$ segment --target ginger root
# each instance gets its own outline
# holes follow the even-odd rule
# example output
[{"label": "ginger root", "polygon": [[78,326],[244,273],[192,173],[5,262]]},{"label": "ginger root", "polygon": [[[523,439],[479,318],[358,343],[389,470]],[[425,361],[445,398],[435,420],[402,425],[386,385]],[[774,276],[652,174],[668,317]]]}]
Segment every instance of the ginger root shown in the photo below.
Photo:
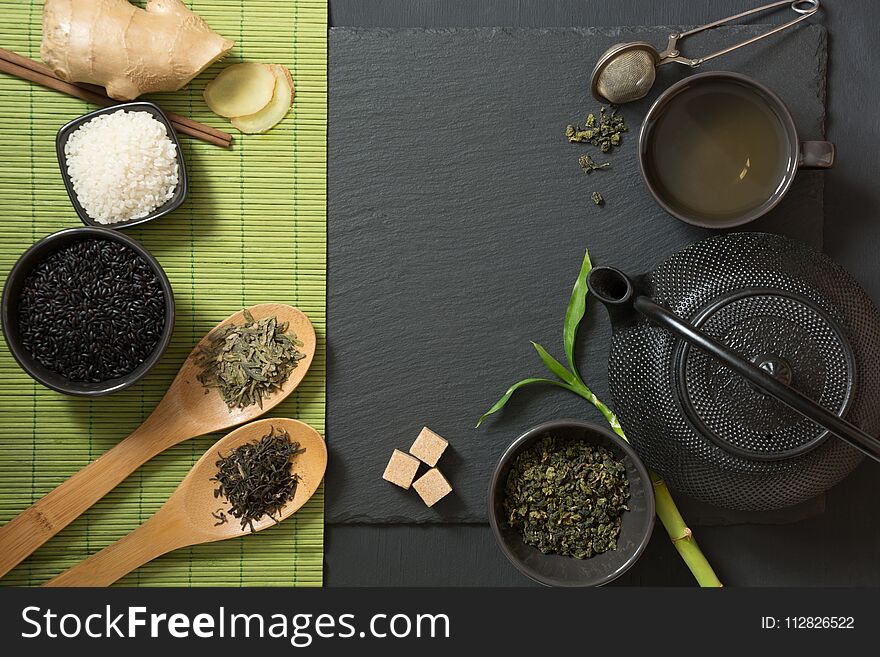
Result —
[{"label": "ginger root", "polygon": [[45,0],[43,11],[43,33],[41,57],[57,76],[68,82],[83,82],[104,86],[109,97],[119,100],[132,100],[145,93],[178,90],[231,49],[234,44],[213,31],[201,17],[191,11],[179,0],[149,0],[145,10],[133,5],[127,0]]},{"label": "ginger root", "polygon": [[293,82],[290,73],[287,68],[281,65],[271,64],[270,67],[276,79],[273,97],[267,106],[253,114],[231,118],[232,125],[242,132],[247,134],[264,133],[276,125],[286,116],[292,105],[294,90]]}]

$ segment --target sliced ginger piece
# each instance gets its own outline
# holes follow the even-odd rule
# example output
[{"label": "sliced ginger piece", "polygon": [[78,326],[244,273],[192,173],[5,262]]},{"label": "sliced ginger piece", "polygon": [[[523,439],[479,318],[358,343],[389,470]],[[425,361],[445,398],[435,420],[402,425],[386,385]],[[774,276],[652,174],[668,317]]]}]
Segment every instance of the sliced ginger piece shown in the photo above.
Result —
[{"label": "sliced ginger piece", "polygon": [[273,63],[270,67],[276,79],[273,97],[269,104],[256,113],[244,116],[235,117],[231,119],[232,125],[245,134],[264,133],[276,125],[286,116],[292,104],[294,93],[293,81],[287,68]]},{"label": "sliced ginger piece", "polygon": [[268,105],[272,100],[275,88],[276,78],[271,68],[265,64],[253,63],[239,63],[227,67],[213,80],[206,85],[203,96],[207,105],[215,113],[226,118],[255,114]]}]

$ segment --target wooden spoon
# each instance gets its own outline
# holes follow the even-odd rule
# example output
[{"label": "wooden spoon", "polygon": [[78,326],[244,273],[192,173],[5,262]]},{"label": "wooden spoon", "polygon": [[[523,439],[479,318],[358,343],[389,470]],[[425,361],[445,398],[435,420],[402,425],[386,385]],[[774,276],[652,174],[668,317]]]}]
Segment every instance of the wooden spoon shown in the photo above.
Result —
[{"label": "wooden spoon", "polygon": [[199,342],[186,360],[163,398],[148,418],[129,436],[0,528],[0,578],[109,492],[144,463],[165,450],[190,438],[230,428],[257,418],[284,400],[300,383],[311,365],[316,347],[315,331],[308,317],[296,308],[285,304],[268,303],[253,306],[248,309],[256,320],[275,315],[280,322],[289,322],[289,330],[304,344],[301,351],[305,354],[280,390],[263,400],[262,408],[256,404],[246,408],[229,409],[218,393],[212,390],[207,393],[197,378],[199,370],[192,359],[213,331],[232,323],[245,324],[244,310],[228,317]]},{"label": "wooden spoon", "polygon": [[[69,569],[44,585],[50,587],[85,587],[108,586],[132,570],[170,551],[193,545],[243,536],[251,532],[249,528],[242,529],[240,521],[228,515],[228,522],[218,525],[214,514],[219,509],[228,510],[228,502],[215,498],[214,491],[218,484],[210,479],[217,474],[218,453],[225,455],[242,444],[258,440],[274,429],[283,429],[306,450],[293,458],[293,470],[300,478],[293,499],[282,508],[277,520],[286,519],[303,506],[318,488],[326,470],[327,450],[323,439],[315,429],[299,420],[271,418],[251,423],[235,430],[213,445],[196,463],[172,495],[158,511],[138,528],[118,541]],[[265,516],[253,523],[255,532],[277,523]]]}]

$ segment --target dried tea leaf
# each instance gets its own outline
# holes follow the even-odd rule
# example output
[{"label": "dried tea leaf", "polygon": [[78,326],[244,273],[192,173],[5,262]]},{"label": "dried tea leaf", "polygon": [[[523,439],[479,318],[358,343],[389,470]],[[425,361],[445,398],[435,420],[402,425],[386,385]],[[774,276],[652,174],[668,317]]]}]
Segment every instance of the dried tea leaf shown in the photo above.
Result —
[{"label": "dried tea leaf", "polygon": [[195,356],[195,362],[202,369],[197,378],[206,389],[216,389],[230,408],[251,406],[256,403],[261,409],[263,400],[281,387],[297,364],[306,355],[297,349],[304,344],[293,334],[287,334],[288,322],[279,324],[275,316],[255,320],[249,310],[244,310],[245,325],[229,325],[213,332]]},{"label": "dried tea leaf", "polygon": [[520,532],[525,543],[533,546],[545,553],[555,553],[583,559],[616,548],[623,513],[628,510],[629,488],[625,464],[609,450],[581,440],[560,438],[547,434],[515,458],[505,483],[503,506],[508,524]]},{"label": "dried tea leaf", "polygon": [[[251,532],[255,531],[253,523],[266,515],[275,520],[286,503],[295,497],[299,476],[292,472],[292,458],[305,451],[297,442],[291,441],[287,431],[271,429],[259,440],[244,444],[234,449],[225,457],[221,455],[216,464],[219,472],[210,480],[218,483],[214,492],[215,498],[225,497],[230,505],[229,514],[240,520],[242,530],[249,528]],[[225,514],[222,510],[211,515],[218,520],[215,526],[227,522]]]},{"label": "dried tea leaf", "polygon": [[573,143],[585,142],[599,148],[602,153],[608,153],[615,147],[619,146],[621,142],[621,135],[629,130],[622,115],[618,111],[617,107],[612,106],[612,111],[606,114],[606,108],[602,107],[598,120],[593,113],[588,115],[583,128],[573,125],[567,125],[565,131],[566,138]]},{"label": "dried tea leaf", "polygon": [[580,156],[578,160],[579,164],[584,171],[589,174],[596,170],[607,168],[611,166],[609,162],[597,163],[587,154],[584,155]]}]

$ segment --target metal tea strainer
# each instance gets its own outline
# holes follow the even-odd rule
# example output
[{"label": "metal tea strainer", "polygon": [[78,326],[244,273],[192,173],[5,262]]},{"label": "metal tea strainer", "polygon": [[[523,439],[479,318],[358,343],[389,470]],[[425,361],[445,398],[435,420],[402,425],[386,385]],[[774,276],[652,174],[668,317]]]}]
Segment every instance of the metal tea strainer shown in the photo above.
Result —
[{"label": "metal tea strainer", "polygon": [[[601,56],[592,73],[591,90],[597,100],[617,105],[640,99],[649,92],[655,80],[657,66],[675,62],[697,68],[704,62],[750,44],[786,29],[813,15],[819,8],[819,0],[780,0],[684,32],[670,34],[666,49],[661,53],[649,43],[640,41],[615,44]],[[801,16],[765,33],[706,56],[694,59],[682,56],[678,48],[678,42],[688,36],[758,13],[779,7],[790,4],[792,10]]]}]

